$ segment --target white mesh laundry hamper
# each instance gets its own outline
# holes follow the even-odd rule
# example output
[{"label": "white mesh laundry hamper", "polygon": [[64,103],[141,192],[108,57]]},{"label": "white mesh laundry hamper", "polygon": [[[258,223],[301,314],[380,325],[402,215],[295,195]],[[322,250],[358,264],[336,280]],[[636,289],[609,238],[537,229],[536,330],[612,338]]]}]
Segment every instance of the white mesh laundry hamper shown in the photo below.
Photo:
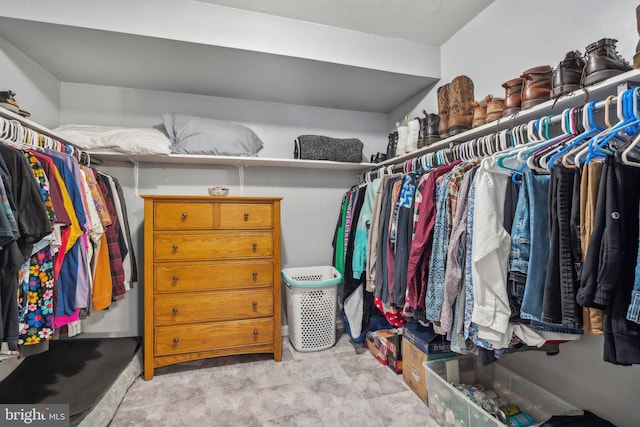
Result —
[{"label": "white mesh laundry hamper", "polygon": [[281,274],[286,285],[288,327],[290,342],[297,351],[302,352],[318,351],[332,347],[335,343],[336,337],[336,319],[337,287],[343,277],[333,266],[317,266],[315,267],[291,268],[281,270]]}]

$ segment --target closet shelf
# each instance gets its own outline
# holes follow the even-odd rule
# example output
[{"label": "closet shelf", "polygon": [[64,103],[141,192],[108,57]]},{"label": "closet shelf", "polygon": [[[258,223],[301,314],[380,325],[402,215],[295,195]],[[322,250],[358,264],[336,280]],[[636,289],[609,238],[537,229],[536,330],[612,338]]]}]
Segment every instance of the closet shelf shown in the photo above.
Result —
[{"label": "closet shelf", "polygon": [[90,154],[93,159],[111,161],[128,161],[134,163],[175,164],[200,165],[221,165],[241,167],[263,167],[286,168],[320,169],[335,170],[351,170],[358,171],[367,169],[376,166],[372,163],[352,163],[329,161],[271,158],[227,156],[190,155],[182,154],[158,155],[133,155],[116,153],[94,152]]},{"label": "closet shelf", "polygon": [[393,165],[418,156],[452,146],[457,143],[467,141],[546,116],[558,114],[566,109],[583,105],[591,101],[603,101],[607,96],[616,94],[616,89],[618,85],[628,82],[640,84],[640,70],[635,69],[590,86],[570,93],[556,100],[552,99],[529,109],[519,112],[508,118],[502,118],[497,121],[474,128],[452,137],[439,141],[432,145],[385,161],[374,165],[373,168],[379,168],[385,166]]}]

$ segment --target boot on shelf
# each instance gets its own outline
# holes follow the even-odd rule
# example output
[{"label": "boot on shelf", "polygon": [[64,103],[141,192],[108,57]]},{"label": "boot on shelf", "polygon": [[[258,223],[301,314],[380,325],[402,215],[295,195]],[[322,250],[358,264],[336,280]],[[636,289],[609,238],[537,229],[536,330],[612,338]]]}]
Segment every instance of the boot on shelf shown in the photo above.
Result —
[{"label": "boot on shelf", "polygon": [[552,79],[552,88],[550,94],[550,98],[556,98],[574,91],[580,89],[580,82],[585,65],[585,62],[580,52],[576,51],[571,51],[566,54],[564,58],[553,72]]},{"label": "boot on shelf", "polygon": [[471,104],[474,100],[474,88],[473,81],[468,77],[463,75],[454,78],[449,85],[448,92],[449,122],[449,136],[454,136],[467,130],[471,129],[473,120],[473,112]]},{"label": "boot on shelf", "polygon": [[418,147],[418,141],[420,129],[420,123],[418,117],[410,121],[407,115],[405,118],[408,130],[408,135],[407,144],[405,148],[405,152],[408,153],[415,151]]},{"label": "boot on shelf", "polygon": [[478,102],[475,101],[471,104],[473,109],[473,114],[472,129],[482,125],[486,123],[486,115],[487,105],[484,101]]},{"label": "boot on shelf", "polygon": [[408,140],[409,131],[407,125],[401,125],[399,121],[396,124],[398,135],[398,143],[397,141],[395,156],[399,156],[405,154]]},{"label": "boot on shelf", "polygon": [[631,70],[632,68],[627,61],[620,56],[616,49],[617,40],[609,38],[604,38],[596,42],[592,43],[586,47],[586,64],[584,70],[582,82],[582,86],[589,86],[612,77]]},{"label": "boot on shelf", "polygon": [[497,120],[501,118],[504,108],[504,98],[496,98],[489,95],[485,97],[487,107],[486,108],[486,124]]},{"label": "boot on shelf", "polygon": [[550,99],[552,69],[549,65],[545,65],[532,68],[524,71],[521,77],[524,79],[521,98],[521,109],[524,110],[544,102]]},{"label": "boot on shelf", "polygon": [[520,77],[518,78],[512,79],[502,84],[502,87],[505,88],[505,97],[503,107],[502,117],[507,117],[513,115],[521,110],[521,94],[524,80]]},{"label": "boot on shelf", "polygon": [[437,89],[438,110],[439,120],[439,124],[438,131],[441,138],[444,139],[449,137],[449,84],[447,83]]}]

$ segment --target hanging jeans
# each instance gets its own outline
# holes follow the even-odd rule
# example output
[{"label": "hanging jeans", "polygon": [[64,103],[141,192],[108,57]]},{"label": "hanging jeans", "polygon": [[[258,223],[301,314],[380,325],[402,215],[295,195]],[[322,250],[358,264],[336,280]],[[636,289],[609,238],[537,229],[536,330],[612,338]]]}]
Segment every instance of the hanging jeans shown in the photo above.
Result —
[{"label": "hanging jeans", "polygon": [[576,268],[579,263],[578,253],[571,248],[576,247],[572,241],[571,232],[571,214],[572,216],[574,170],[560,165],[552,170],[549,197],[549,202],[551,225],[551,245],[544,291],[542,319],[544,322],[561,324],[568,327],[579,328],[582,323],[582,309],[576,302],[576,293],[579,285]]}]

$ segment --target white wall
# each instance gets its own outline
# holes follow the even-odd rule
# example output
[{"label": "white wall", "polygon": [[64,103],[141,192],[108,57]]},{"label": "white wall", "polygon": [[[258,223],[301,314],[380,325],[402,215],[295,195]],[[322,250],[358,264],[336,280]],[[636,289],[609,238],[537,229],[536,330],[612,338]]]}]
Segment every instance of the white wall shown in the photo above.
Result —
[{"label": "white wall", "polygon": [[[163,92],[78,84],[63,83],[61,99],[61,124],[77,123],[139,127],[148,127],[161,123],[161,113],[177,112],[237,122],[253,129],[264,141],[265,147],[260,153],[260,157],[293,158],[293,140],[300,134],[320,134],[340,138],[353,137],[360,138],[365,145],[364,152],[367,158],[373,153],[386,150],[386,115],[360,112]],[[281,196],[282,267],[331,265],[332,240],[342,194],[357,181],[357,171],[257,167],[245,168],[244,195]],[[139,259],[140,281],[136,289],[109,311],[92,317],[86,323],[88,333],[120,335],[142,334],[142,224],[144,215],[142,199],[136,196],[131,163],[112,162],[100,168],[120,179],[124,188],[134,245]],[[236,167],[156,164],[140,164],[138,194],[160,194],[205,195],[209,186],[216,184],[229,186],[231,195],[240,195],[239,176]]]},{"label": "white wall", "polygon": [[[437,87],[462,74],[467,75],[474,81],[476,100],[487,95],[504,96],[503,82],[515,77],[528,68],[546,64],[555,67],[569,50],[583,51],[588,44],[605,37],[618,39],[618,52],[631,63],[639,37],[636,28],[635,9],[638,2],[627,0],[536,0],[497,0],[444,44],[441,49],[442,79]],[[510,368],[577,406],[588,409],[620,426],[637,426],[637,386],[640,382],[640,366],[626,367],[616,366],[602,361],[603,337],[586,335],[579,342],[563,344],[559,355],[550,357],[540,352],[521,353],[510,355],[502,362]],[[431,91],[409,100],[389,114],[389,128],[406,114],[419,115],[422,109],[437,113],[436,87]]]},{"label": "white wall", "polygon": [[631,0],[496,0],[445,43],[441,47],[441,81],[422,99],[414,98],[402,104],[389,114],[388,128],[407,114],[420,116],[422,108],[437,114],[436,88],[451,81],[457,75],[467,75],[473,80],[475,88],[475,98],[480,100],[489,94],[504,98],[505,90],[500,86],[506,81],[519,76],[524,70],[541,65],[549,65],[555,68],[569,50],[580,50],[583,54],[587,45],[604,37],[618,39],[618,52],[631,63],[638,38],[635,15],[636,2]]},{"label": "white wall", "polygon": [[55,127],[59,122],[60,82],[53,76],[5,40],[0,37],[0,91],[13,90],[16,94],[15,98],[21,108],[31,113],[34,121],[46,127]]}]

